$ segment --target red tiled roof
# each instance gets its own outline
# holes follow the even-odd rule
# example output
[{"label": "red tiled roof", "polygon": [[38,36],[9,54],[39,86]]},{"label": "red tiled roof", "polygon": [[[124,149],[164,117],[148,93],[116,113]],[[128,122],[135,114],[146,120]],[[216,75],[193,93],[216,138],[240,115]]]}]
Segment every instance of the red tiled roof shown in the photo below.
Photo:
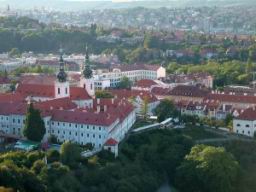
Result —
[{"label": "red tiled roof", "polygon": [[92,99],[91,97],[85,89],[81,87],[70,87],[70,96],[72,100],[87,100]]},{"label": "red tiled roof", "polygon": [[105,144],[107,146],[114,146],[118,144],[118,143],[115,139],[111,138],[107,140]]},{"label": "red tiled roof", "polygon": [[173,88],[169,93],[169,95],[181,96],[196,97],[203,97],[207,96],[209,92],[208,90],[200,89],[199,87],[195,86],[188,86],[184,85],[180,85],[178,86]]},{"label": "red tiled roof", "polygon": [[132,104],[126,100],[122,99],[109,99],[106,98],[102,99],[94,99],[93,104],[94,111],[95,110],[97,110],[97,106],[100,106],[101,110],[104,110],[104,106],[108,107],[107,108],[107,112],[111,113],[109,114],[114,114],[119,117],[120,121],[123,121],[127,116],[128,115],[134,110],[134,108]]},{"label": "red tiled roof", "polygon": [[111,90],[109,91],[113,94],[112,95],[116,96],[121,99],[125,98],[126,99],[130,99],[130,98],[139,96],[142,99],[148,98],[148,102],[152,103],[158,101],[158,100],[155,95],[152,94],[146,91],[134,90],[121,89],[117,90],[117,89],[115,90]]},{"label": "red tiled roof", "polygon": [[24,100],[24,96],[22,94],[18,93],[3,93],[1,94],[0,95],[0,102],[9,102],[22,101]]},{"label": "red tiled roof", "polygon": [[213,100],[222,102],[226,102],[241,103],[245,103],[256,104],[256,96],[252,96],[236,95],[220,94],[212,94],[212,93],[208,95],[205,99],[206,100]]},{"label": "red tiled roof", "polygon": [[149,88],[154,85],[158,85],[157,84],[154,80],[147,79],[144,79],[140,80],[135,83],[135,87]]},{"label": "red tiled roof", "polygon": [[37,75],[25,75],[21,77],[20,82],[23,84],[31,84],[48,85],[53,85],[56,80],[56,76],[54,75],[50,75],[41,74]]},{"label": "red tiled roof", "polygon": [[38,102],[34,104],[36,108],[40,109],[41,110],[51,110],[58,109],[69,110],[77,108],[77,105],[70,100],[70,98],[65,97],[67,98],[62,98],[50,100],[48,101]]},{"label": "red tiled roof", "polygon": [[254,108],[249,108],[245,110],[243,110],[245,111],[241,113],[236,119],[245,120],[253,121],[256,120],[256,109]]},{"label": "red tiled roof", "polygon": [[115,122],[118,118],[115,114],[111,114],[106,112],[95,113],[86,111],[76,110],[72,111],[64,110],[54,110],[52,114],[52,119],[53,121],[66,122],[81,124],[99,125],[102,126],[109,126]]},{"label": "red tiled roof", "polygon": [[155,95],[168,95],[168,94],[170,90],[171,89],[159,87],[154,87],[153,89],[152,87],[151,93]]},{"label": "red tiled roof", "polygon": [[49,85],[31,84],[19,84],[16,90],[16,92],[21,94],[25,96],[45,97],[55,98],[55,92],[54,85]]}]

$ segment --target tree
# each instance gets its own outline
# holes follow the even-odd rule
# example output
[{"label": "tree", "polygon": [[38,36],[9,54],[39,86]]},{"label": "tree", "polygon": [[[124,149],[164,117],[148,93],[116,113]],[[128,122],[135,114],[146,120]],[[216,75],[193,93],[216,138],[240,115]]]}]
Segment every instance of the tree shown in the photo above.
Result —
[{"label": "tree", "polygon": [[232,126],[233,118],[232,114],[227,114],[227,115],[224,121],[225,122],[225,126],[227,126],[231,128]]},{"label": "tree", "polygon": [[20,52],[18,48],[12,48],[10,52],[9,53],[10,56],[12,57],[16,57],[20,56]]},{"label": "tree", "polygon": [[41,170],[46,166],[45,162],[42,160],[38,160],[36,161],[35,161],[31,169],[34,173],[35,174],[37,175],[40,174]]},{"label": "tree", "polygon": [[96,91],[95,96],[96,94],[96,98],[113,98],[114,97],[110,92],[102,90],[98,91]]},{"label": "tree", "polygon": [[42,183],[36,176],[35,174],[34,174],[26,168],[24,167],[21,168],[14,164],[14,163],[10,161],[6,161],[0,164],[0,186],[9,187],[10,187],[16,190],[14,191],[19,191],[23,192],[27,191],[34,192],[43,191],[41,192],[46,191],[45,187]]},{"label": "tree", "polygon": [[47,159],[49,163],[56,162],[54,161],[59,161],[60,157],[60,153],[56,150],[52,149],[50,150],[48,150],[47,153]]},{"label": "tree", "polygon": [[216,192],[214,191],[222,192],[226,192],[233,191],[233,187],[238,175],[239,169],[239,165],[231,153],[225,151],[224,147],[215,147],[203,145],[197,145],[192,148],[190,153],[187,155],[182,163],[177,169],[176,180],[176,184],[181,191],[201,191]]},{"label": "tree", "polygon": [[174,118],[178,116],[178,112],[175,107],[172,101],[167,99],[165,99],[161,101],[159,105],[155,108],[155,113],[158,117],[158,121],[160,122],[163,121],[168,118],[173,117],[174,117]]},{"label": "tree", "polygon": [[143,97],[143,101],[142,106],[141,113],[145,120],[147,117],[148,111],[148,107],[149,101],[148,97],[145,97],[144,99]]},{"label": "tree", "polygon": [[71,141],[67,141],[61,145],[60,154],[60,158],[62,163],[71,167],[77,166],[76,165],[78,160],[80,160],[81,156],[81,150],[79,146],[75,144],[70,142]]},{"label": "tree", "polygon": [[122,89],[130,89],[132,85],[132,83],[129,79],[129,78],[125,76],[126,77],[122,77],[121,81],[118,83],[117,88]]},{"label": "tree", "polygon": [[23,132],[24,136],[25,136],[30,140],[40,142],[43,138],[46,132],[45,125],[43,119],[41,118],[40,111],[34,108],[32,103],[31,103],[28,108],[26,115],[25,126]]},{"label": "tree", "polygon": [[145,36],[143,45],[145,49],[159,48],[157,47],[159,47],[159,43],[157,37],[153,36],[149,34],[146,34]]}]

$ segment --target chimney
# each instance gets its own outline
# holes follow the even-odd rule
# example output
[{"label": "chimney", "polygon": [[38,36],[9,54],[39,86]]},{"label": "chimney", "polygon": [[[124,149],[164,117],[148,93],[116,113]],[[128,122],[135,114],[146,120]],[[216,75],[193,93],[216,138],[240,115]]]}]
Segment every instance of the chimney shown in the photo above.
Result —
[{"label": "chimney", "polygon": [[114,103],[114,98],[111,99],[112,103],[113,105]]},{"label": "chimney", "polygon": [[108,111],[107,110],[107,105],[104,105],[104,112]]},{"label": "chimney", "polygon": [[97,104],[100,104],[100,98],[97,98]]},{"label": "chimney", "polygon": [[223,104],[223,111],[226,111],[226,106],[227,105]]}]

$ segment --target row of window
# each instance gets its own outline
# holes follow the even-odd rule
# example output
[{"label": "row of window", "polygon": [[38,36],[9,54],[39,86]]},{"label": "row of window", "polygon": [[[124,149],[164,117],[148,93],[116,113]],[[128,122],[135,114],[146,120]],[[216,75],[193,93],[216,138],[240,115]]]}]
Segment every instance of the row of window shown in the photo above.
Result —
[{"label": "row of window", "polygon": [[[62,126],[65,127],[67,123],[61,123],[59,122],[55,123],[57,122],[52,122],[52,125]],[[86,127],[88,130],[90,128],[88,124],[87,126],[81,125],[80,126],[77,124],[75,124],[75,128],[79,128],[78,127],[82,128]],[[102,127],[99,126],[98,129],[100,132],[102,129]],[[67,125],[70,127],[73,125],[70,123]],[[97,128],[94,126],[91,128],[94,130]]]},{"label": "row of window", "polygon": [[[244,134],[245,132],[243,129],[241,133]],[[251,132],[250,131],[246,132],[248,133],[249,136]],[[236,133],[240,133],[238,129],[236,132]]]},{"label": "row of window", "polygon": [[[245,127],[248,128],[251,126],[247,124],[246,123]],[[240,124],[235,125],[238,127],[239,127],[242,125]],[[256,125],[255,124],[255,126],[256,126]]]},{"label": "row of window", "polygon": [[[88,132],[87,134],[81,133],[80,136],[82,137],[84,137],[91,138],[89,137],[96,138],[96,134],[91,134],[91,136]],[[67,134],[72,135],[72,132],[71,131],[67,131],[66,133],[66,131],[62,131],[62,133],[64,136],[67,132]],[[102,137],[102,135],[99,134],[98,137],[100,140]],[[61,131],[59,130],[58,129],[57,134],[61,134]],[[75,132],[75,136],[78,136],[78,134],[79,133]],[[51,131],[53,135],[55,132],[54,130]],[[48,132],[49,134],[49,131]]]}]

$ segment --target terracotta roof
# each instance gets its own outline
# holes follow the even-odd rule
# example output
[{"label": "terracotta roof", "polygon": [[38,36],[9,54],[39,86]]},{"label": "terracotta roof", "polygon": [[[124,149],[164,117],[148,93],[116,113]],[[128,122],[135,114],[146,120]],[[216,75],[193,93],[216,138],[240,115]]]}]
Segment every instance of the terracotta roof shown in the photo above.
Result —
[{"label": "terracotta roof", "polygon": [[138,81],[137,81],[134,86],[137,87],[147,88],[151,88],[151,86],[156,85],[158,84],[153,80],[147,79],[143,79]]},{"label": "terracotta roof", "polygon": [[254,108],[249,108],[245,110],[243,110],[245,111],[241,113],[236,119],[245,120],[253,121],[256,120],[256,109]]},{"label": "terracotta roof", "polygon": [[111,94],[121,99],[126,98],[124,99],[129,99],[133,97],[138,97],[138,96],[142,99],[143,99],[147,98],[150,103],[152,103],[158,101],[158,100],[155,95],[154,95],[147,91],[133,90],[122,89],[118,89],[114,90],[110,90]]},{"label": "terracotta roof", "polygon": [[245,103],[256,104],[256,96],[252,96],[236,95],[220,94],[212,94],[212,93],[208,95],[205,99],[206,100],[213,100],[222,102],[226,102],[241,103]]},{"label": "terracotta roof", "polygon": [[105,144],[107,146],[114,146],[118,144],[118,143],[115,139],[111,138],[107,140]]},{"label": "terracotta roof", "polygon": [[202,89],[196,86],[188,86],[184,85],[180,85],[175,87],[169,92],[169,95],[181,96],[196,97],[204,97],[208,95],[209,91],[204,89]]},{"label": "terracotta roof", "polygon": [[70,96],[72,100],[87,100],[92,99],[91,97],[85,89],[81,87],[70,87]]},{"label": "terracotta roof", "polygon": [[55,92],[54,85],[49,85],[31,84],[19,84],[16,90],[16,92],[21,94],[25,96],[43,97],[47,97],[54,98],[55,96]]},{"label": "terracotta roof", "polygon": [[123,99],[109,99],[103,98],[105,99],[100,98],[102,99],[94,99],[93,102],[93,106],[94,110],[97,110],[97,106],[99,106],[102,111],[104,110],[104,106],[107,107],[107,112],[114,114],[119,117],[120,121],[123,121],[134,109],[133,105],[127,100]]},{"label": "terracotta roof", "polygon": [[157,95],[168,95],[168,94],[170,90],[171,89],[159,87],[154,87],[153,89],[152,87],[151,93]]},{"label": "terracotta roof", "polygon": [[25,99],[23,95],[19,93],[4,93],[0,94],[0,102],[8,102],[23,101]]},{"label": "terracotta roof", "polygon": [[77,105],[73,103],[70,99],[70,98],[65,97],[67,98],[62,98],[50,100],[48,101],[38,102],[34,104],[35,107],[41,110],[50,110],[59,109],[68,110],[77,108]]},{"label": "terracotta roof", "polygon": [[25,84],[31,84],[48,85],[53,85],[56,80],[56,76],[54,75],[50,75],[41,74],[37,75],[25,75],[20,78],[20,83]]},{"label": "terracotta roof", "polygon": [[115,114],[112,114],[104,112],[96,113],[92,112],[77,110],[69,111],[71,110],[54,110],[52,114],[52,119],[53,121],[66,122],[81,124],[86,124],[102,126],[109,126],[115,122],[118,118]]}]

